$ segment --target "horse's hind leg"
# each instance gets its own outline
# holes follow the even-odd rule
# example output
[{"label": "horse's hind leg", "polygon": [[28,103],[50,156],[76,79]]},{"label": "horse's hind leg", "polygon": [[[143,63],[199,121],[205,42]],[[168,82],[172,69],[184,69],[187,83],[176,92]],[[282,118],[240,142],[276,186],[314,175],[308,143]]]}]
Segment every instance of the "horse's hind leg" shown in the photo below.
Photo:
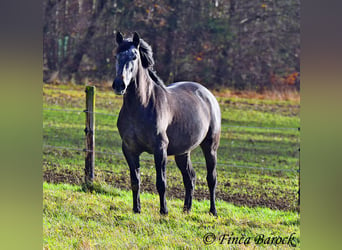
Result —
[{"label": "horse's hind leg", "polygon": [[188,212],[191,210],[193,193],[194,192],[195,182],[196,175],[191,163],[190,157],[190,153],[186,153],[188,154],[179,155],[175,156],[175,160],[177,165],[181,172],[183,177],[183,181],[185,189],[185,196],[183,212]]},{"label": "horse's hind leg", "polygon": [[208,134],[205,140],[202,142],[201,147],[205,157],[207,170],[207,181],[209,189],[210,195],[210,213],[211,213],[216,216],[217,214],[215,203],[215,193],[217,182],[217,174],[216,170],[217,156],[217,151],[219,140],[219,134],[217,135],[212,135]]}]

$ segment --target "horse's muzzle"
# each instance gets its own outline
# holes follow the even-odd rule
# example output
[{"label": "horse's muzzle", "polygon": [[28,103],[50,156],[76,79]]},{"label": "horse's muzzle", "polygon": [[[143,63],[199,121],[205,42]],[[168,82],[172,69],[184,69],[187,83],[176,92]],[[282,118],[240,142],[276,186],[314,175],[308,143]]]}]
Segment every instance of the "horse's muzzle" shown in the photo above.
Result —
[{"label": "horse's muzzle", "polygon": [[122,78],[117,77],[116,79],[115,77],[114,83],[113,81],[112,87],[114,91],[117,95],[123,95],[125,93],[126,87]]}]

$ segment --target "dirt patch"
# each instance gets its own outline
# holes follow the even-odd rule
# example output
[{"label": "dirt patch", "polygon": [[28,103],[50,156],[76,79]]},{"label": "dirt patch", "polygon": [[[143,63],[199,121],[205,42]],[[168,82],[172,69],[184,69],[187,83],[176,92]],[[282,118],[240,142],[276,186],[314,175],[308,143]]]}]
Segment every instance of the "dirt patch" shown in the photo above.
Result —
[{"label": "dirt patch", "polygon": [[[222,184],[217,186],[216,197],[217,199],[232,203],[236,205],[253,207],[260,206],[268,207],[274,209],[289,211],[299,211],[299,207],[297,201],[298,197],[296,193],[287,192],[283,190],[272,190],[272,191],[252,186],[238,186],[234,185],[234,188],[226,184]],[[54,169],[46,169],[43,173],[44,181],[51,183],[66,183],[80,185],[83,183],[83,175],[76,171],[64,170],[55,171]],[[114,175],[111,171],[101,171],[97,174],[95,174],[95,180],[100,179],[113,186],[120,189],[130,190],[131,189],[129,177],[128,173],[124,171]],[[199,200],[209,199],[209,191],[205,183],[198,183],[195,189],[194,195],[194,199]],[[167,186],[167,197],[183,199],[184,197],[184,188],[182,184],[177,186]],[[144,176],[142,181],[141,190],[143,192],[153,193],[157,194],[154,180],[149,176]],[[239,190],[239,189],[244,190],[243,192],[233,193],[233,190]],[[232,190],[232,191],[225,191],[227,188]]]},{"label": "dirt patch", "polygon": [[78,185],[81,185],[83,181],[83,176],[79,176],[75,174],[76,173],[69,170],[66,170],[58,172],[55,171],[51,169],[48,170],[44,170],[43,173],[43,180],[50,183],[66,183]]}]

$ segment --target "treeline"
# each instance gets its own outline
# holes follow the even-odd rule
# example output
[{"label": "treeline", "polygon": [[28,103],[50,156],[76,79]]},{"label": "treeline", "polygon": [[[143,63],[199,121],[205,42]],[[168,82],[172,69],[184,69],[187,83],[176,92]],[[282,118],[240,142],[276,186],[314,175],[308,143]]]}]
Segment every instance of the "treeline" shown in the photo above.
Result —
[{"label": "treeline", "polygon": [[300,54],[300,0],[295,0],[180,0],[43,0],[44,14],[43,40],[44,54],[44,81],[74,81],[81,84],[88,80],[98,82],[113,81],[115,74],[115,33],[119,31],[129,36],[135,31],[153,47],[156,63],[155,67],[160,77],[167,83],[182,80],[198,81],[209,87],[231,87],[237,89],[249,89],[260,90],[276,88],[292,85],[299,88]]}]

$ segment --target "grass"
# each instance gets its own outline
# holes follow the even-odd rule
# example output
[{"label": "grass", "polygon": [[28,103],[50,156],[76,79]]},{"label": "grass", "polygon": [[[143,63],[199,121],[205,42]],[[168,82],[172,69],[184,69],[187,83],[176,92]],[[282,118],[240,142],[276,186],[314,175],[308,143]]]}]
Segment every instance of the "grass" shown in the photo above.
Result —
[{"label": "grass", "polygon": [[[142,203],[142,213],[138,215],[131,212],[132,197],[130,192],[110,187],[108,193],[84,193],[81,187],[67,184],[52,184],[44,183],[44,205],[43,209],[44,215],[44,245],[46,249],[106,249],[171,248],[202,248],[206,247],[214,249],[231,247],[238,249],[242,247],[270,247],[270,249],[278,249],[279,245],[257,244],[255,237],[262,234],[266,237],[289,237],[293,232],[295,237],[293,243],[299,246],[299,217],[298,213],[261,208],[238,207],[222,201],[218,201],[217,206],[219,217],[213,217],[207,213],[209,201],[195,201],[192,213],[184,214],[181,209],[183,201],[176,199],[168,200],[170,211],[168,216],[161,216],[158,212],[158,196],[150,193],[142,193],[141,197]],[[221,245],[219,237],[224,234],[239,237],[251,238],[249,244],[230,244],[225,239]],[[213,233],[217,239],[210,245],[204,244],[203,237],[209,233]],[[282,249],[294,248],[286,244],[281,244]]]},{"label": "grass", "polygon": [[[82,187],[84,175],[84,149],[85,107],[85,94],[83,86],[67,85],[44,85],[43,94],[43,144],[44,202],[44,248],[51,249],[75,248],[80,249],[110,249],[114,247],[147,248],[159,247],[182,248],[193,246],[198,248],[207,247],[201,238],[210,231],[220,236],[226,232],[254,237],[259,234],[267,236],[288,236],[294,231],[299,238],[298,178],[299,140],[299,98],[287,98],[279,100],[274,98],[248,98],[252,95],[217,95],[222,114],[222,129],[217,168],[218,176],[217,198],[218,218],[208,215],[208,190],[205,178],[206,174],[202,153],[199,148],[192,152],[192,160],[197,175],[193,211],[189,214],[182,214],[184,188],[181,175],[171,156],[167,168],[167,196],[169,216],[165,217],[158,215],[159,205],[155,182],[155,172],[152,156],[144,153],[141,157],[142,214],[136,215],[132,213],[132,199],[130,191],[129,171],[121,151],[121,141],[115,124],[123,100],[105,88],[98,88],[96,95],[96,142],[95,179],[96,188],[93,193],[83,192]],[[220,245],[216,241],[212,246],[226,248],[227,244]],[[246,248],[253,246],[253,240]]]}]

